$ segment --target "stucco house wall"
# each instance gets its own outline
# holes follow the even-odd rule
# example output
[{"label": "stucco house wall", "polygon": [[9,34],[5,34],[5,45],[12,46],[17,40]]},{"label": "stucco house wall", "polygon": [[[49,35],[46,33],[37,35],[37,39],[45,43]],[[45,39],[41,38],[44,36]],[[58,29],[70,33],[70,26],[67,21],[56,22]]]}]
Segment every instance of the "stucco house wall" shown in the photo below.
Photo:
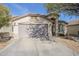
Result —
[{"label": "stucco house wall", "polygon": [[68,34],[71,35],[79,36],[79,32],[78,34],[79,30],[79,25],[70,25],[72,26],[68,26]]},{"label": "stucco house wall", "polygon": [[71,21],[70,21],[67,27],[68,27],[68,35],[78,36],[79,38],[79,19]]},{"label": "stucco house wall", "polygon": [[11,25],[9,26],[5,27],[7,26],[1,28],[0,31],[1,32],[12,32],[12,29]]}]

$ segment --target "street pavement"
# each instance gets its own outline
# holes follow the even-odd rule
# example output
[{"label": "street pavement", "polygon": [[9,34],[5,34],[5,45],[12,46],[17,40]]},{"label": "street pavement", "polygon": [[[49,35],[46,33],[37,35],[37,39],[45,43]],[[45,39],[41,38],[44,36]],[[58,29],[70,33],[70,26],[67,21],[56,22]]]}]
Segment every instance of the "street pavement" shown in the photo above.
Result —
[{"label": "street pavement", "polygon": [[[35,39],[31,38],[33,39],[29,38],[31,39],[27,38],[29,39],[19,39],[15,41],[14,39],[12,42],[9,42],[11,43],[2,50],[0,50],[0,56],[68,56],[79,55],[75,53],[77,52],[71,51],[73,50],[69,48],[61,43],[57,42],[53,42],[53,39],[52,41],[48,41],[44,40],[45,41],[40,41],[39,39]],[[13,41],[14,41],[14,42],[13,43]]]}]

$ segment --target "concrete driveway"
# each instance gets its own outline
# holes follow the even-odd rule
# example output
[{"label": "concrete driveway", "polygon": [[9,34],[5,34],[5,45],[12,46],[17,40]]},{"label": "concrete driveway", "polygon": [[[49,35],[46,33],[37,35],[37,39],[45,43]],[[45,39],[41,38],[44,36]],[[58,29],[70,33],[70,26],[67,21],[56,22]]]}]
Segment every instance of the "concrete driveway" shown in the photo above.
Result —
[{"label": "concrete driveway", "polygon": [[61,43],[50,41],[42,41],[35,39],[37,40],[31,39],[20,39],[15,41],[13,40],[14,41],[12,44],[12,42],[6,47],[4,48],[6,49],[1,50],[0,53],[1,56],[71,56],[76,55],[74,53],[76,52],[74,52],[66,46]]}]

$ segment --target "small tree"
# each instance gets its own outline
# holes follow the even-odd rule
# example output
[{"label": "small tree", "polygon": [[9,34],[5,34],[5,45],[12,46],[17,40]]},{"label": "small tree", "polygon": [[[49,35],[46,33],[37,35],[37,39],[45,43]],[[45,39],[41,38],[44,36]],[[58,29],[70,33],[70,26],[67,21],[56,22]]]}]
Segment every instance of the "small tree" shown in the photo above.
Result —
[{"label": "small tree", "polygon": [[8,26],[9,24],[10,19],[9,10],[8,8],[2,5],[0,5],[0,28],[2,28],[4,26]]}]

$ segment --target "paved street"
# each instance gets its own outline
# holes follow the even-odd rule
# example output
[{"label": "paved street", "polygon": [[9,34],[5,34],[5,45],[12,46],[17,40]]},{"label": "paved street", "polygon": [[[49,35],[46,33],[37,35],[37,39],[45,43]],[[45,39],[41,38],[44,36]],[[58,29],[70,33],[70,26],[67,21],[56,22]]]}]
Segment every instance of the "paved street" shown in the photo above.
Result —
[{"label": "paved street", "polygon": [[1,50],[0,53],[1,56],[73,56],[75,52],[74,52],[66,46],[61,43],[50,41],[44,41],[29,39],[21,39],[17,40],[12,43],[11,43],[6,47],[4,48],[6,49]]}]

